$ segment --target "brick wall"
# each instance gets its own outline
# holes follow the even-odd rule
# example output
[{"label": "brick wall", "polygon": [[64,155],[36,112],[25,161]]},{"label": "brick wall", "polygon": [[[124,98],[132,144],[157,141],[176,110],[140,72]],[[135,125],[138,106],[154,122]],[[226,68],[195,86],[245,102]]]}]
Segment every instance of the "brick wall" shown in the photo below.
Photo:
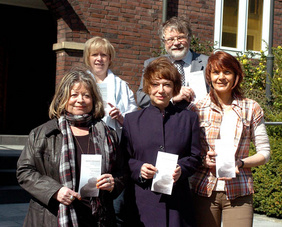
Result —
[{"label": "brick wall", "polygon": [[215,0],[205,1],[207,0],[196,0],[192,1],[182,0],[173,0],[169,1],[168,8],[168,17],[184,15],[186,14],[190,17],[192,29],[193,34],[198,37],[199,37],[201,41],[213,41],[214,35],[213,33],[214,29],[214,20],[215,4]]},{"label": "brick wall", "polygon": [[273,46],[276,47],[280,45],[281,47],[282,43],[282,8],[282,0],[275,0],[274,3],[274,19],[273,36]]},{"label": "brick wall", "polygon": [[[160,50],[160,43],[157,31],[162,19],[162,1],[140,0],[141,1],[121,0],[90,0],[86,1],[64,0],[60,1],[44,0],[47,7],[53,12],[58,24],[58,43],[64,41],[79,42],[83,43],[89,38],[96,35],[102,36],[108,38],[112,43],[116,49],[117,55],[113,62],[112,70],[117,75],[128,82],[132,90],[135,92],[139,85],[144,61]],[[168,0],[168,17],[187,14],[191,17],[191,21],[193,25],[194,34],[204,39],[213,40],[213,23],[214,1],[180,1]],[[82,65],[82,52],[77,51],[76,53],[64,51],[57,51],[57,82],[64,75],[65,71],[76,65]]]},{"label": "brick wall", "polygon": [[[51,10],[58,24],[58,43],[66,41],[83,43],[88,39],[96,35],[102,36],[108,38],[112,43],[116,49],[117,55],[113,62],[112,71],[117,75],[128,82],[132,90],[135,92],[139,85],[144,61],[160,50],[160,43],[157,31],[162,19],[162,1],[142,0],[137,1],[127,0],[63,0],[59,1],[51,0],[43,0],[48,8]],[[213,41],[215,1],[197,0],[192,1],[182,0],[168,0],[168,8],[167,17],[178,16],[185,14],[190,17],[192,26],[193,34],[200,38],[201,41]],[[72,66],[82,65],[82,51],[66,51],[62,50],[57,52],[57,82]],[[274,44],[274,46],[281,45],[281,40],[282,32],[281,27],[282,15],[282,0],[275,0]]]}]

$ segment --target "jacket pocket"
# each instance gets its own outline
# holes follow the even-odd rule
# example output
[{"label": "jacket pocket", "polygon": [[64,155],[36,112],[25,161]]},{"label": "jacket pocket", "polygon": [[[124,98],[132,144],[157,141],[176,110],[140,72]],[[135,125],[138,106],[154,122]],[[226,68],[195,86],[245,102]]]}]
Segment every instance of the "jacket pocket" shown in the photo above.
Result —
[{"label": "jacket pocket", "polygon": [[47,208],[41,205],[37,202],[31,199],[29,206],[28,212],[24,222],[24,227],[57,227],[57,217],[50,212],[49,211]]},{"label": "jacket pocket", "polygon": [[44,207],[39,204],[33,200],[31,198],[30,202],[28,212],[25,219],[23,227],[34,227],[43,226],[43,217]]}]

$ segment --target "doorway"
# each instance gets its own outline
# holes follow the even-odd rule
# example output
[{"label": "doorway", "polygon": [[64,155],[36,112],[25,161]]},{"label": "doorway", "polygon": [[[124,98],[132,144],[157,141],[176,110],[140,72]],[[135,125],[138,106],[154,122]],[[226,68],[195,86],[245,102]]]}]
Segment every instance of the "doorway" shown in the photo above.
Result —
[{"label": "doorway", "polygon": [[0,5],[0,22],[1,26],[0,39],[0,134],[26,135],[32,129],[48,120],[48,108],[54,94],[55,89],[56,67],[56,55],[51,46],[56,43],[57,35],[57,26],[56,21],[48,10],[37,9],[13,6],[5,5]]}]

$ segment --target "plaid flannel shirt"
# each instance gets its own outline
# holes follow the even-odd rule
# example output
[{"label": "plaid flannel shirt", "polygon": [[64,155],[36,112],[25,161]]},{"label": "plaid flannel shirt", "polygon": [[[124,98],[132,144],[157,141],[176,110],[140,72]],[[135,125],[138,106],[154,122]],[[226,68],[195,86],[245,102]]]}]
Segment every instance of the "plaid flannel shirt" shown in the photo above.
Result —
[{"label": "plaid flannel shirt", "polygon": [[[232,108],[238,116],[234,141],[234,144],[236,148],[235,160],[248,157],[249,153],[250,142],[254,140],[254,131],[257,126],[263,119],[263,111],[259,104],[253,100],[249,99],[237,99],[235,96],[232,104]],[[202,155],[206,155],[207,151],[216,149],[214,141],[219,138],[220,129],[223,113],[221,109],[212,102],[208,94],[205,99],[200,100],[196,105],[190,105],[188,108],[195,111],[199,114],[200,128],[200,134],[202,149]],[[229,181],[225,181],[226,189],[227,199],[232,200],[240,196],[248,195],[254,193],[251,168],[244,168],[239,171],[241,172],[235,176],[237,177]],[[198,170],[190,179],[191,186],[193,191],[201,196],[210,197],[217,181],[215,175],[215,171],[201,166]]]}]

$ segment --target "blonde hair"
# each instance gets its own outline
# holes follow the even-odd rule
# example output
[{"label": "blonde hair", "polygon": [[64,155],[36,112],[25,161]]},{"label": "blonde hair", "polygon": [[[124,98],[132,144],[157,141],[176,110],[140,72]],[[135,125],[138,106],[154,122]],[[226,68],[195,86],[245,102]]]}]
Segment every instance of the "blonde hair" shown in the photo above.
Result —
[{"label": "blonde hair", "polygon": [[84,49],[83,58],[83,60],[86,66],[90,68],[90,64],[89,59],[90,55],[93,51],[97,51],[101,50],[106,52],[110,57],[110,65],[115,57],[115,53],[116,54],[114,46],[110,43],[108,39],[97,36],[94,36],[94,37],[86,41]]},{"label": "blonde hair", "polygon": [[100,94],[99,90],[94,80],[90,74],[86,69],[79,68],[75,68],[66,74],[61,80],[57,88],[49,109],[49,118],[58,118],[64,114],[66,106],[70,97],[72,87],[77,83],[83,84],[89,91],[92,97],[93,103],[93,109],[91,112],[96,120],[97,119],[103,118],[105,114],[103,105],[103,101]]}]

